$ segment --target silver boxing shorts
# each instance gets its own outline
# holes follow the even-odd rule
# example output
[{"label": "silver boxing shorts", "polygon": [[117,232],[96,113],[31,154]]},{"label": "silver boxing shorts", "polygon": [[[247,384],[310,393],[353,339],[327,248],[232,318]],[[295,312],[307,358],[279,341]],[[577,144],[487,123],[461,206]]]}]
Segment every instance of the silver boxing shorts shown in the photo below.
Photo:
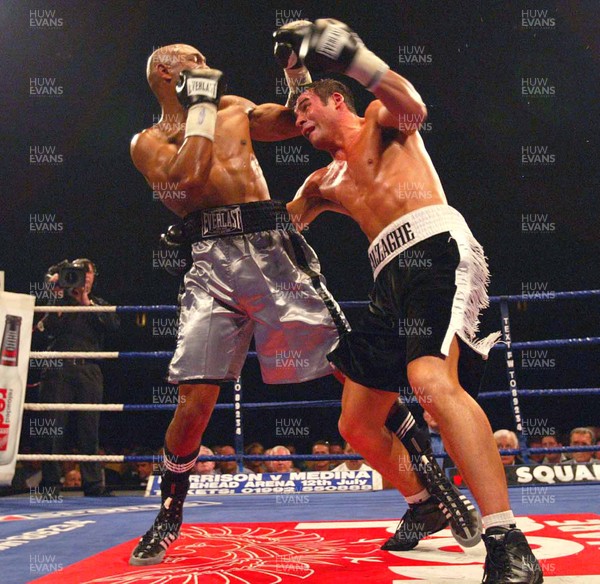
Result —
[{"label": "silver boxing shorts", "polygon": [[[264,382],[270,384],[280,384],[304,382],[330,374],[333,370],[326,356],[338,344],[338,335],[349,328],[341,309],[327,290],[315,252],[291,225],[284,207],[274,207],[275,203],[267,201],[204,210],[194,223],[200,234],[192,239],[192,266],[184,280],[184,290],[180,302],[180,317],[176,349],[169,370],[169,381],[174,384],[191,383],[218,383],[239,378],[253,335]],[[257,220],[255,213],[259,208],[262,216]],[[269,224],[270,230],[255,230]],[[211,236],[215,229],[223,235]]]}]

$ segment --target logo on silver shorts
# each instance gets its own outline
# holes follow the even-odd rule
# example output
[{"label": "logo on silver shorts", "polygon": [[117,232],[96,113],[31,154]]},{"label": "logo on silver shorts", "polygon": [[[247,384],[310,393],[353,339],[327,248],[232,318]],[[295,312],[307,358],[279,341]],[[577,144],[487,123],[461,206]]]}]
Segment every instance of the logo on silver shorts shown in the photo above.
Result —
[{"label": "logo on silver shorts", "polygon": [[202,237],[209,237],[234,234],[239,234],[243,233],[243,226],[241,210],[240,206],[227,207],[203,210],[202,215]]}]

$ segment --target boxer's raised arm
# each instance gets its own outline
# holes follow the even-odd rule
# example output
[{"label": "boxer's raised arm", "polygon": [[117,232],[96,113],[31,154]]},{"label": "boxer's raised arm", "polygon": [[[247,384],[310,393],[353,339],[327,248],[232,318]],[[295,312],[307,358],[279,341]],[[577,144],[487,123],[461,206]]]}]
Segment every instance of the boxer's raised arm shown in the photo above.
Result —
[{"label": "boxer's raised arm", "polygon": [[212,141],[206,138],[197,136],[187,138],[179,149],[173,144],[165,143],[154,130],[150,129],[135,135],[131,142],[130,150],[132,159],[137,169],[142,173],[153,190],[162,190],[160,185],[169,185],[168,190],[183,190],[206,183],[211,168],[212,148]]},{"label": "boxer's raised arm", "polygon": [[293,110],[278,104],[266,103],[255,107],[250,113],[250,126],[251,136],[253,140],[262,141],[274,141],[283,140],[300,136],[300,129],[295,126],[295,118]]},{"label": "boxer's raised arm", "polygon": [[[384,107],[380,109],[378,121],[380,125],[395,128],[407,134],[414,133],[425,120],[427,113],[426,108],[420,96],[409,81],[391,70],[386,63],[366,47],[360,38],[345,24],[334,19],[319,19],[312,25],[298,26],[292,30],[286,30],[282,41],[296,51],[304,66],[314,72],[329,73],[342,73],[357,80],[370,91],[383,103]],[[276,34],[276,40],[284,34],[280,30]]]},{"label": "boxer's raised arm", "polygon": [[[183,70],[176,88],[177,98],[187,111],[184,142],[179,148],[173,144],[167,143],[162,135],[152,128],[137,134],[131,141],[130,151],[132,159],[136,167],[144,176],[154,191],[184,191],[190,188],[201,186],[207,182],[212,164],[212,149],[219,102],[224,88],[221,71],[212,69]],[[170,209],[179,215],[180,205],[176,200],[166,198],[161,200]]]},{"label": "boxer's raised arm", "polygon": [[277,141],[301,136],[300,129],[295,126],[295,117],[292,109],[303,85],[309,84],[312,80],[309,72],[297,57],[297,48],[287,43],[297,36],[296,32],[312,27],[311,23],[307,21],[295,21],[287,24],[275,31],[274,36],[275,45],[274,50],[275,56],[283,68],[288,90],[286,105],[268,103],[257,106],[251,113],[251,135],[254,140],[263,141]]},{"label": "boxer's raised arm", "polygon": [[406,134],[412,134],[418,130],[427,117],[427,109],[419,94],[408,80],[393,71],[388,70],[383,76],[378,86],[373,92],[378,99],[382,102],[384,107],[379,110],[378,123],[382,126],[395,128]]}]

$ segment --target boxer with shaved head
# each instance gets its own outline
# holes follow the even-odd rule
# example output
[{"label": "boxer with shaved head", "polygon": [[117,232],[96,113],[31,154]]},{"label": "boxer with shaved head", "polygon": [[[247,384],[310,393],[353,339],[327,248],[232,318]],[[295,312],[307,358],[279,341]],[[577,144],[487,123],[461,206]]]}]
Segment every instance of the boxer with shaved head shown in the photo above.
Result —
[{"label": "boxer with shaved head", "polygon": [[[326,288],[317,257],[293,225],[283,204],[272,201],[261,169],[253,151],[252,140],[279,140],[299,135],[291,110],[279,104],[256,105],[245,98],[224,94],[223,72],[209,68],[203,54],[191,45],[177,44],[156,49],[147,61],[147,80],[162,109],[159,122],[137,134],[131,142],[131,155],[135,165],[167,207],[182,220],[164,236],[166,245],[191,244],[192,263],[184,278],[176,349],[169,370],[169,381],[179,386],[179,402],[166,434],[161,488],[162,505],[154,524],[142,538],[129,559],[132,565],[158,564],[181,530],[183,504],[202,438],[223,383],[238,379],[253,336],[264,381],[270,384],[300,383],[330,374],[333,370],[325,355],[338,343],[338,331],[347,328],[344,316]],[[302,367],[285,356],[299,353],[302,357]]]}]

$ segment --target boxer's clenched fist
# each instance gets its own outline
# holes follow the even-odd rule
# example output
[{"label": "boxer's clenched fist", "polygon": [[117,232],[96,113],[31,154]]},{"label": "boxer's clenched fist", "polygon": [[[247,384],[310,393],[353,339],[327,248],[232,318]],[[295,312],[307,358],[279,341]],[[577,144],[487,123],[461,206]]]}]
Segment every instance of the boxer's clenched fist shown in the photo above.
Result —
[{"label": "boxer's clenched fist", "polygon": [[279,28],[273,33],[274,43],[274,55],[283,68],[289,90],[288,98],[286,104],[287,107],[293,108],[302,86],[310,84],[312,81],[309,70],[305,67],[299,56],[299,52],[304,39],[309,39],[315,26],[309,21],[301,20],[291,22]]},{"label": "boxer's clenched fist", "polygon": [[284,69],[294,69],[299,68],[303,65],[299,58],[299,54],[302,43],[305,38],[309,38],[315,26],[309,21],[303,20],[288,23],[278,29],[273,33],[274,43],[274,53],[279,62]]},{"label": "boxer's clenched fist", "polygon": [[188,110],[186,125],[185,137],[194,136],[199,136],[214,140],[214,133],[216,122],[218,105],[225,88],[223,73],[215,69],[182,70],[176,89],[177,98],[184,108]]},{"label": "boxer's clenched fist", "polygon": [[307,67],[314,71],[330,73],[343,73],[355,79],[370,90],[374,90],[389,67],[386,63],[365,47],[361,40],[346,24],[334,19],[319,19],[315,23],[313,28],[305,33],[299,51],[299,57]]}]

